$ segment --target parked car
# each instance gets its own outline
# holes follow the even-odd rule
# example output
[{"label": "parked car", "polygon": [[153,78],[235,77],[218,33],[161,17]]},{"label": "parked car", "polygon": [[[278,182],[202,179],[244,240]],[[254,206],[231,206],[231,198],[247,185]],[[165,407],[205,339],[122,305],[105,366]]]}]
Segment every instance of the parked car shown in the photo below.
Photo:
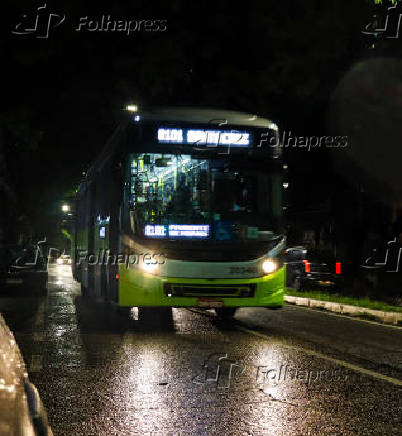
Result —
[{"label": "parked car", "polygon": [[42,295],[47,293],[48,272],[47,271],[47,261],[42,251],[41,245],[23,247],[16,245],[0,245],[0,290],[8,289],[29,291],[29,293]]},{"label": "parked car", "polygon": [[70,255],[62,254],[56,261],[58,265],[62,265],[66,264],[71,265],[72,263],[71,257]]},{"label": "parked car", "polygon": [[307,290],[311,291],[318,290],[323,290],[336,291],[342,283],[342,262],[334,257],[331,252],[325,250],[307,249],[303,247],[295,247],[287,250],[286,256],[287,260],[287,286],[293,288],[298,291]]},{"label": "parked car", "polygon": [[36,387],[29,380],[28,375],[23,358],[13,335],[6,324],[1,314],[0,317],[0,401],[0,421],[1,435],[18,436],[54,436],[48,423],[47,414]]},{"label": "parked car", "polygon": [[304,264],[303,262],[306,258],[307,249],[301,246],[297,246],[286,249],[285,253],[286,271],[286,283],[287,287],[295,287],[295,281],[300,277],[302,273],[304,268]]}]

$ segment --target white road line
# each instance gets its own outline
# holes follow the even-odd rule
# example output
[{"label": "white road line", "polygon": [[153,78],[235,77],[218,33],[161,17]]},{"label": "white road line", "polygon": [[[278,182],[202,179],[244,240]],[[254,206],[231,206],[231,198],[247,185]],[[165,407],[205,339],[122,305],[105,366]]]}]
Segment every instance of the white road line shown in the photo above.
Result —
[{"label": "white road line", "polygon": [[349,319],[349,320],[361,322],[371,324],[378,326],[400,330],[402,330],[402,326],[399,326],[390,324],[386,324],[376,321],[369,320],[361,318],[355,316],[340,314],[341,313],[332,312],[324,310],[320,310],[316,308],[307,307],[303,306],[299,306],[291,304],[287,304],[286,307],[292,307],[296,309],[302,309],[331,316],[336,317]]},{"label": "white road line", "polygon": [[36,372],[40,372],[42,369],[42,355],[32,355],[29,367],[29,372],[33,373]]},{"label": "white road line", "polygon": [[[326,360],[337,365],[342,366],[359,373],[367,375],[382,381],[385,381],[398,386],[402,386],[402,380],[390,377],[380,373],[366,369],[362,367],[355,365],[339,359],[333,358],[324,354],[317,352],[313,350],[307,349],[300,346],[295,346],[278,342],[277,342],[280,346],[296,351],[302,352],[305,354]],[[244,327],[236,326],[237,329],[244,332],[263,339],[271,339],[268,335],[245,328]]]}]

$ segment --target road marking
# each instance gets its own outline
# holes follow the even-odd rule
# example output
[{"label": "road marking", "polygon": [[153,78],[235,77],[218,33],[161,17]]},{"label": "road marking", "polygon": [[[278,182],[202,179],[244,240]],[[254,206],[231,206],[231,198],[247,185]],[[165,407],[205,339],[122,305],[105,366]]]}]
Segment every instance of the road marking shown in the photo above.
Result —
[{"label": "road marking", "polygon": [[349,320],[362,322],[393,329],[402,330],[402,326],[395,325],[389,324],[385,324],[377,321],[373,321],[362,318],[356,317],[358,316],[345,315],[340,313],[332,312],[324,310],[320,310],[316,308],[307,307],[303,306],[299,306],[287,303],[286,307],[291,307],[295,309],[302,309],[310,311],[316,312],[335,317],[339,317],[349,319]]},{"label": "road marking", "polygon": [[40,372],[42,369],[42,355],[32,355],[29,367],[29,372],[33,373],[36,372]]},{"label": "road marking", "polygon": [[[385,381],[398,386],[402,386],[402,380],[390,377],[380,373],[370,370],[364,368],[347,362],[342,360],[331,357],[316,351],[304,348],[300,346],[295,346],[278,342],[280,346],[296,351],[299,351],[311,356],[326,360],[335,364],[342,366],[359,373],[367,375],[382,381]],[[237,329],[244,332],[263,339],[271,339],[268,335],[245,328],[244,327],[236,326]]]}]

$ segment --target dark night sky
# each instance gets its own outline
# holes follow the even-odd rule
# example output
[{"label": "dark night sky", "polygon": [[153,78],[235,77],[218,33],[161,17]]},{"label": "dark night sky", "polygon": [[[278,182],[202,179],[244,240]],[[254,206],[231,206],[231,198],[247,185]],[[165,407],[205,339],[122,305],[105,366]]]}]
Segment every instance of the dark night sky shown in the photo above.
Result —
[{"label": "dark night sky", "polygon": [[[298,134],[320,135],[326,133],[326,116],[329,96],[343,75],[357,59],[365,55],[367,43],[360,33],[371,13],[367,1],[333,0],[300,0],[292,2],[264,1],[236,4],[232,2],[193,2],[173,0],[168,2],[143,1],[115,4],[100,1],[90,5],[63,1],[47,2],[46,18],[49,13],[65,15],[66,19],[59,27],[50,30],[49,39],[39,39],[34,35],[15,35],[10,33],[24,13],[34,17],[41,2],[3,2],[0,49],[2,75],[1,92],[2,99],[1,115],[7,123],[17,123],[20,129],[33,129],[28,141],[37,134],[39,138],[37,148],[30,152],[24,144],[11,147],[7,163],[10,177],[29,214],[58,200],[67,190],[72,188],[116,125],[121,108],[130,100],[139,104],[189,104],[245,110],[268,116],[278,121],[281,126]],[[123,32],[76,32],[81,17],[97,20],[109,13],[113,19],[136,19],[167,20],[167,30],[163,32],[135,32],[128,36]],[[289,160],[306,159],[303,170],[307,177],[313,167],[318,175],[328,173],[327,158],[319,153],[306,157],[300,153]]]}]

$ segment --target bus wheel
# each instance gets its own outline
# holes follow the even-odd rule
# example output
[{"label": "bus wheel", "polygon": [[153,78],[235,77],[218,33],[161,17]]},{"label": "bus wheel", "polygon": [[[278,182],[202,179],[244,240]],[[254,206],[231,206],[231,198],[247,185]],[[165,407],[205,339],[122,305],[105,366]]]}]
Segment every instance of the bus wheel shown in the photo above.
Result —
[{"label": "bus wheel", "polygon": [[172,307],[149,307],[145,306],[143,307],[139,307],[138,310],[138,315],[139,319],[150,321],[161,320],[166,317],[172,316],[171,315],[172,311]]},{"label": "bus wheel", "polygon": [[222,319],[232,319],[234,316],[237,309],[238,308],[230,307],[228,308],[215,308],[215,311],[218,317]]}]

